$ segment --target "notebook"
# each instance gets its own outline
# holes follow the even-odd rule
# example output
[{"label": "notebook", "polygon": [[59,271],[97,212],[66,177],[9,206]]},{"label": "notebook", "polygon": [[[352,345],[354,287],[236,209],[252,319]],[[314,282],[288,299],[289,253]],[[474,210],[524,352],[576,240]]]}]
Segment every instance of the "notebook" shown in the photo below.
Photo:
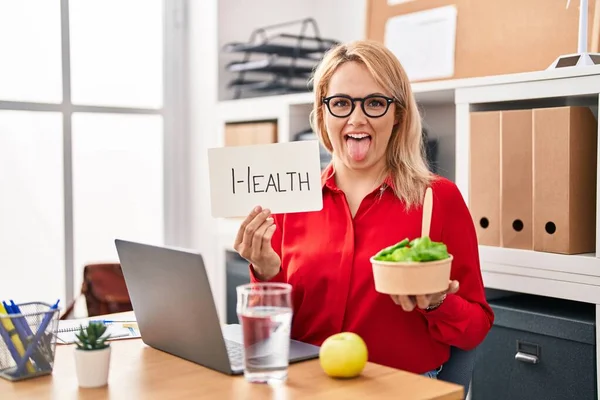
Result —
[{"label": "notebook", "polygon": [[[107,328],[106,334],[110,334],[112,336],[108,340],[116,340],[142,337],[135,321],[103,321]],[[59,322],[57,334],[57,344],[73,344],[76,340],[76,336],[81,326],[86,327],[89,320],[60,320]]]}]

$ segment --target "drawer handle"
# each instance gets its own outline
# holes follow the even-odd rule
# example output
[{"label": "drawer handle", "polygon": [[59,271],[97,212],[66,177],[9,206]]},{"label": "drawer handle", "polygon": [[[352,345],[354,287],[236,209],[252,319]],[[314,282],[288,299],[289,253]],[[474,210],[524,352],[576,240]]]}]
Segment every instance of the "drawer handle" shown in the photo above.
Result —
[{"label": "drawer handle", "polygon": [[538,356],[533,355],[521,352],[517,352],[515,356],[515,359],[519,361],[531,364],[536,364],[540,361],[539,360]]}]

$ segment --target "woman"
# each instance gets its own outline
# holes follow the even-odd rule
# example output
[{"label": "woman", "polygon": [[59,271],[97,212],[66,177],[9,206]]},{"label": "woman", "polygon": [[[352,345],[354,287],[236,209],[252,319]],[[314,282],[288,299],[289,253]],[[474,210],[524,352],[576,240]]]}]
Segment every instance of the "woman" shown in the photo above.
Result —
[{"label": "woman", "polygon": [[[356,332],[365,340],[372,362],[434,377],[448,359],[450,346],[471,350],[483,341],[493,322],[493,312],[486,302],[479,264],[477,238],[469,211],[454,183],[429,172],[424,156],[420,116],[405,72],[393,54],[379,43],[359,41],[334,48],[327,53],[314,74],[315,101],[311,121],[322,143],[332,154],[332,162],[322,175],[323,207],[322,211],[274,215],[258,206],[250,213],[240,227],[233,247],[249,262],[252,281],[289,282],[293,287],[294,318],[291,332],[294,339],[319,345],[330,335],[344,331]],[[434,202],[430,236],[432,240],[444,242],[454,258],[448,291],[416,297],[388,296],[375,291],[369,258],[380,250],[405,238],[421,237],[422,200],[427,186],[432,187]]]}]

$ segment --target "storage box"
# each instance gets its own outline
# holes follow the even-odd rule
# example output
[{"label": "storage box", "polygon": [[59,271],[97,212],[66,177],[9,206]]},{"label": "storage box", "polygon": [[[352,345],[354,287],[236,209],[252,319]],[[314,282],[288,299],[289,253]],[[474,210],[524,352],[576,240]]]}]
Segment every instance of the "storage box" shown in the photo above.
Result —
[{"label": "storage box", "polygon": [[533,110],[533,136],[534,168],[533,173],[534,191],[533,212],[534,234],[534,250],[567,254],[588,253],[595,252],[596,224],[597,135],[598,129],[597,122],[591,110],[587,107],[558,107]]},{"label": "storage box", "polygon": [[501,175],[500,202],[501,226],[500,247],[524,249],[529,250],[533,249],[533,217],[532,140],[532,109],[501,111],[501,137],[500,141]]},{"label": "storage box", "polygon": [[562,400],[566,399],[589,400],[597,400],[597,391],[595,327],[595,305],[526,295],[518,295],[489,302],[495,314],[495,323],[485,340],[478,348],[471,389],[472,400]]},{"label": "storage box", "polygon": [[260,121],[262,122],[228,123],[225,127],[225,146],[238,146],[255,145],[276,143],[278,141],[277,136],[277,121]]},{"label": "storage box", "polygon": [[479,244],[491,246],[500,246],[501,229],[500,208],[500,144],[501,114],[498,110],[488,112],[472,112],[470,119],[470,169],[469,192],[469,208],[474,221]]}]

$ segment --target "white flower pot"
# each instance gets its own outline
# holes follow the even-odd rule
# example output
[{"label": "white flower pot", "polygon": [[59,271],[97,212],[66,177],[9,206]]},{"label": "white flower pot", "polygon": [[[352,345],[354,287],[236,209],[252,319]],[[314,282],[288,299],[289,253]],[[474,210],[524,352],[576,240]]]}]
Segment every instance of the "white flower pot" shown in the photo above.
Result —
[{"label": "white flower pot", "polygon": [[104,386],[108,384],[108,380],[110,361],[111,348],[110,346],[104,349],[87,351],[78,349],[74,350],[76,370],[79,386],[83,388],[91,388]]}]

